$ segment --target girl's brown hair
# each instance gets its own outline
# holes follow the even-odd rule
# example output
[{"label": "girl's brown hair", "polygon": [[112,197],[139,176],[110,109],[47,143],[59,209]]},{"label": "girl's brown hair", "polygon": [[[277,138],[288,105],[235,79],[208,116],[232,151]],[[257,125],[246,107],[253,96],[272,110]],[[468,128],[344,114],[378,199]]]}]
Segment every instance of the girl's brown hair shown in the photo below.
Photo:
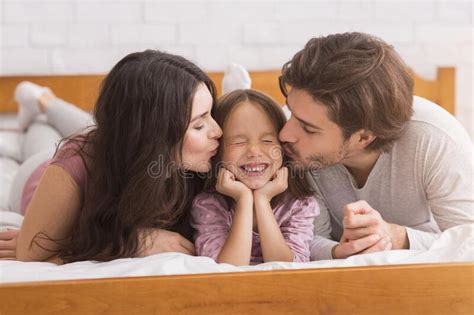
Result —
[{"label": "girl's brown hair", "polygon": [[[231,92],[219,98],[213,114],[214,119],[221,127],[225,134],[225,126],[228,119],[234,110],[240,105],[245,102],[249,103],[260,108],[267,116],[271,122],[277,134],[282,129],[286,122],[286,117],[281,107],[270,96],[258,91],[250,89],[243,89]],[[283,156],[283,166],[289,167],[288,186],[288,190],[273,198],[271,203],[273,208],[282,203],[291,202],[297,199],[308,197],[313,193],[310,188],[305,172],[300,168],[294,168],[288,156]],[[221,158],[222,154],[224,137],[220,139],[221,144],[219,148],[219,153],[213,160],[213,176],[206,182],[206,190],[215,190],[218,168],[221,167]],[[231,198],[225,197],[229,207],[233,202]]]},{"label": "girl's brown hair", "polygon": [[317,101],[328,108],[329,118],[341,128],[346,139],[355,132],[362,129],[367,129],[374,133],[376,139],[366,147],[366,151],[387,151],[395,140],[399,138],[401,132],[412,115],[413,83],[409,70],[393,47],[376,37],[366,34],[356,32],[352,33],[336,34],[312,39],[288,62],[283,66],[280,86],[283,94],[287,97],[288,91],[287,85],[293,88],[305,90]]}]

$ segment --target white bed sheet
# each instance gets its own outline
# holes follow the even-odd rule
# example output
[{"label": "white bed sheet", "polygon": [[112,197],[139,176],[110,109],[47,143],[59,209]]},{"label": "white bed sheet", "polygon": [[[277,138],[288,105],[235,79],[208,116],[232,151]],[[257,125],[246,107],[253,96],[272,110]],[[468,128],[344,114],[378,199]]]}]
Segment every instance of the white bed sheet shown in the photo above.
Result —
[{"label": "white bed sheet", "polygon": [[79,262],[58,266],[51,263],[43,263],[35,262],[29,263],[14,261],[0,261],[0,283],[55,280],[104,278],[161,275],[194,274],[220,272],[232,272],[266,270],[339,267],[396,264],[402,264],[462,262],[474,262],[474,225],[461,225],[445,231],[429,250],[425,251],[405,250],[400,250],[353,256],[343,260],[328,260],[305,263],[286,263],[278,262],[266,263],[254,266],[234,266],[227,264],[218,264],[208,257],[194,257],[177,253],[167,253],[141,258],[122,259],[101,263],[91,261]]}]

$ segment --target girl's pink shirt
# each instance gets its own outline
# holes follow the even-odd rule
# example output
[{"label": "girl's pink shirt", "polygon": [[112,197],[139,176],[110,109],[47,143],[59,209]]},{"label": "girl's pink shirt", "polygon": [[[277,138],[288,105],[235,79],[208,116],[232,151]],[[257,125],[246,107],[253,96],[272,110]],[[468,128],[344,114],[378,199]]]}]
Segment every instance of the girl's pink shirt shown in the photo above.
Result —
[{"label": "girl's pink shirt", "polygon": [[[209,193],[203,192],[196,196],[193,202],[193,206],[191,212],[191,225],[195,230],[194,238],[197,255],[202,256],[207,256],[216,260],[229,234],[235,212],[233,208],[229,209],[224,197],[218,193]],[[310,260],[310,244],[313,238],[314,219],[319,213],[319,207],[315,197],[310,197],[294,201],[289,204],[284,204],[276,207],[273,212],[282,234],[287,244],[294,254],[294,262],[306,262]],[[252,232],[251,264],[263,263],[263,256],[258,233]]]}]

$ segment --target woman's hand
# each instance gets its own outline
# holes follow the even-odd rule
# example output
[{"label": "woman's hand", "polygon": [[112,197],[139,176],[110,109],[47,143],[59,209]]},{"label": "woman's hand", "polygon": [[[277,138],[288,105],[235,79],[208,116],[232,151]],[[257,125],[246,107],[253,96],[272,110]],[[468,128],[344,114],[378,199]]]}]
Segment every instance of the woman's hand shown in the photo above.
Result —
[{"label": "woman's hand", "polygon": [[267,183],[262,187],[254,191],[254,195],[255,199],[258,199],[270,202],[272,198],[281,193],[285,191],[288,187],[288,167],[282,167],[276,172],[272,180]]},{"label": "woman's hand", "polygon": [[16,254],[17,240],[19,232],[19,230],[15,229],[6,229],[8,230],[0,231],[0,260],[16,260]]},{"label": "woman's hand", "polygon": [[137,257],[144,257],[160,253],[169,252],[176,252],[183,253],[189,255],[195,255],[195,251],[193,243],[188,240],[182,236],[178,233],[161,229],[148,229],[140,231],[140,246],[141,250],[138,252]]},{"label": "woman's hand", "polygon": [[245,184],[235,179],[235,175],[231,172],[225,168],[221,168],[219,171],[218,177],[216,185],[216,190],[220,193],[230,197],[237,201],[243,197],[247,195],[251,196],[252,192]]}]

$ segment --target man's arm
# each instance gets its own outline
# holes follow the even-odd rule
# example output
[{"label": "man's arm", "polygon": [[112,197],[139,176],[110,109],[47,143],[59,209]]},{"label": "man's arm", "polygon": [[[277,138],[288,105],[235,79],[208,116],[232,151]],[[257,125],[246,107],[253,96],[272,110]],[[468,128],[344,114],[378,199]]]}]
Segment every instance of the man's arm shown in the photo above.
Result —
[{"label": "man's arm", "polygon": [[[474,199],[472,186],[473,176],[472,145],[468,143],[461,145],[452,140],[449,136],[436,134],[425,139],[428,148],[424,154],[425,160],[420,161],[418,166],[422,175],[423,189],[432,214],[441,231],[458,225],[474,223]],[[439,238],[440,233],[422,231],[414,227],[407,227],[385,222],[377,211],[372,208],[366,202],[361,200],[346,206],[344,210],[344,231],[343,238],[350,240],[357,239],[373,233],[389,237],[392,243],[392,249],[409,249],[424,250],[429,249],[435,240]]]},{"label": "man's arm", "polygon": [[333,247],[339,244],[339,243],[331,239],[331,231],[332,231],[329,212],[327,207],[325,203],[322,199],[317,197],[318,202],[320,210],[320,214],[315,217],[314,224],[314,238],[310,246],[311,256],[311,260],[321,260],[332,259],[332,251]]},{"label": "man's arm", "polygon": [[[423,180],[426,198],[432,212],[433,217],[441,231],[458,225],[474,223],[474,198],[473,181],[474,177],[473,154],[473,144],[460,138],[458,143],[453,140],[448,136],[430,139],[430,145],[426,155],[427,159],[425,167],[426,171],[423,174]],[[433,233],[420,231],[415,228],[407,228],[407,232],[410,245],[410,249],[428,249],[435,240],[439,237],[439,233]]]}]

